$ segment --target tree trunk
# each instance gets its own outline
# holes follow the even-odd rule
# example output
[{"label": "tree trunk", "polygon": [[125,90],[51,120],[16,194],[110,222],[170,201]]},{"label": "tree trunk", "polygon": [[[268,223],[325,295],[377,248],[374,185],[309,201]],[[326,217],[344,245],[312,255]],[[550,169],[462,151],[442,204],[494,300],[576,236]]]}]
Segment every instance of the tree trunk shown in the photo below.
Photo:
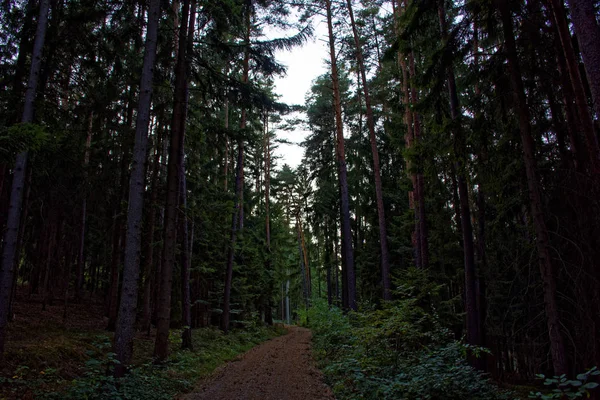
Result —
[{"label": "tree trunk", "polygon": [[[587,102],[583,81],[579,69],[577,60],[570,35],[564,7],[561,0],[549,0],[562,46],[565,56],[567,69],[570,76],[579,118],[584,131],[590,159],[589,163],[593,171],[598,171],[600,167],[599,160],[600,155],[597,138],[594,132],[592,118]],[[595,19],[595,15],[589,16]]]},{"label": "tree trunk", "polygon": [[[193,350],[191,324],[191,307],[190,284],[190,273],[191,263],[188,222],[187,209],[187,189],[185,171],[185,165],[184,136],[182,133],[180,141],[179,172],[180,200],[180,221],[182,234],[181,241],[182,245],[181,256],[182,300],[182,315],[184,328],[182,334],[182,349]],[[191,57],[193,49],[193,40],[196,16],[196,0],[191,0],[191,6],[186,46],[187,45],[185,65],[186,72],[185,87],[185,110],[187,113],[187,105],[189,98],[189,86],[188,82],[191,74]],[[182,121],[181,131],[185,133],[185,117]]]},{"label": "tree trunk", "polygon": [[144,59],[140,84],[140,95],[138,103],[138,108],[132,166],[129,185],[129,194],[122,292],[114,340],[114,351],[119,364],[115,365],[114,375],[120,378],[124,374],[133,354],[133,343],[138,296],[138,285],[140,265],[141,232],[145,185],[145,177],[147,153],[148,130],[153,85],[153,76],[156,54],[159,21],[160,17],[160,0],[150,0]]},{"label": "tree trunk", "polygon": [[[226,269],[224,290],[223,311],[221,322],[221,328],[226,334],[229,330],[230,308],[230,301],[233,272],[233,266],[235,251],[235,247],[239,231],[243,230],[243,199],[244,177],[244,139],[238,139],[238,149],[236,173],[234,210],[230,240],[230,246],[228,250],[228,255]],[[245,52],[243,64],[243,71],[242,82],[247,85],[249,77],[249,63],[250,55],[249,51],[251,28],[251,4],[248,4],[246,12],[246,23]],[[247,110],[243,106],[241,111],[240,130],[243,131],[246,127]]]},{"label": "tree trunk", "polygon": [[571,11],[571,18],[579,44],[584,64],[588,82],[592,93],[593,103],[597,118],[600,118],[600,49],[599,45],[600,41],[600,27],[597,20],[597,13],[591,0],[568,0],[569,7]]},{"label": "tree trunk", "polygon": [[75,302],[81,301],[84,278],[85,252],[85,237],[87,214],[87,196],[88,172],[90,153],[93,124],[93,111],[90,111],[89,117],[88,130],[85,145],[83,169],[84,167],[84,176],[83,183],[85,187],[80,214],[79,239],[79,246],[77,262],[77,270],[75,290]]},{"label": "tree trunk", "polygon": [[[449,93],[451,118],[454,123],[454,152],[457,175],[458,190],[460,206],[460,217],[462,230],[465,278],[465,300],[467,335],[467,343],[477,346],[481,344],[481,327],[477,305],[478,296],[477,292],[473,232],[471,220],[471,215],[466,173],[468,155],[466,147],[466,139],[462,126],[460,125],[461,113],[454,73],[452,65],[448,65],[447,70],[447,84]],[[447,24],[444,6],[439,4],[438,11],[442,40],[447,42]],[[471,361],[477,368],[482,369],[482,364],[473,358]]]},{"label": "tree trunk", "polygon": [[512,20],[507,0],[496,0],[501,16],[510,75],[515,97],[515,110],[519,117],[519,122],[528,187],[533,222],[537,237],[536,244],[538,253],[540,272],[542,277],[545,309],[550,343],[550,347],[555,375],[567,374],[568,366],[560,321],[558,305],[556,298],[556,284],[550,250],[550,243],[543,210],[541,196],[537,174],[537,165],[535,157],[534,142],[531,134],[530,117],[517,56],[516,45],[513,31]]},{"label": "tree trunk", "polygon": [[347,288],[348,298],[348,307],[352,310],[357,310],[356,295],[356,283],[354,267],[354,258],[352,244],[352,236],[350,224],[350,212],[348,188],[347,173],[344,144],[341,99],[336,61],[331,5],[331,0],[326,0],[327,18],[329,37],[329,45],[331,64],[331,71],[334,99],[336,126],[336,143],[340,190],[341,204],[341,218],[343,247],[346,278],[343,286]]},{"label": "tree trunk", "polygon": [[303,297],[305,305],[305,309],[308,310],[309,306],[309,293],[307,276],[305,260],[306,255],[302,243],[301,224],[299,215],[296,215],[296,226],[298,246],[299,253],[300,267],[302,278],[301,282],[302,286]]},{"label": "tree trunk", "polygon": [[[2,263],[0,267],[0,359],[3,358],[8,318],[8,311],[17,256],[17,244],[21,218],[21,211],[27,166],[28,153],[25,151],[17,155],[13,176],[6,230],[4,237],[4,246],[2,256]],[[31,61],[30,73],[25,96],[24,107],[21,122],[26,123],[33,123],[34,109],[34,103],[42,62],[42,54],[48,22],[49,0],[41,0],[35,40]]]},{"label": "tree trunk", "polygon": [[[270,135],[268,121],[269,123],[269,115],[267,111],[265,111],[264,122],[264,132],[265,136],[264,155],[265,160],[264,171],[264,185],[265,207],[265,233],[266,247],[265,270],[270,274],[272,270],[271,236],[270,219],[270,199],[271,165],[271,156]],[[272,280],[269,284],[267,303],[265,313],[266,323],[271,326],[273,322],[271,306],[271,301],[273,286]]]},{"label": "tree trunk", "polygon": [[106,304],[106,312],[108,319],[107,330],[112,331],[115,329],[118,312],[118,304],[119,294],[118,290],[120,278],[121,250],[122,246],[121,240],[122,236],[122,217],[120,214],[121,210],[121,201],[122,197],[120,196],[113,219],[114,220],[112,235],[112,250],[110,274],[110,282]]},{"label": "tree trunk", "polygon": [[187,101],[186,78],[186,48],[187,32],[190,9],[190,0],[184,0],[183,5],[182,17],[179,30],[179,43],[176,70],[173,112],[171,127],[171,139],[169,153],[167,180],[167,192],[165,212],[164,235],[164,240],[159,294],[157,310],[157,333],[154,350],[155,362],[164,362],[168,355],[168,340],[169,336],[173,271],[175,260],[175,249],[177,241],[177,208],[179,196],[179,161],[184,134],[183,130],[185,126]]},{"label": "tree trunk", "polygon": [[367,122],[373,162],[375,187],[379,229],[381,258],[382,298],[386,300],[392,300],[391,290],[390,267],[385,214],[381,176],[379,155],[375,130],[375,125],[366,75],[362,49],[359,36],[354,17],[351,0],[347,0],[347,4],[351,22],[356,50],[357,61],[362,83],[365,101]]},{"label": "tree trunk", "polygon": [[153,271],[155,246],[154,245],[156,218],[157,212],[158,186],[158,179],[160,168],[160,160],[163,154],[162,138],[160,133],[161,129],[160,125],[157,129],[153,170],[151,177],[149,208],[149,216],[147,224],[147,238],[144,253],[144,283],[143,308],[140,326],[141,330],[149,333],[151,325],[151,314]]}]

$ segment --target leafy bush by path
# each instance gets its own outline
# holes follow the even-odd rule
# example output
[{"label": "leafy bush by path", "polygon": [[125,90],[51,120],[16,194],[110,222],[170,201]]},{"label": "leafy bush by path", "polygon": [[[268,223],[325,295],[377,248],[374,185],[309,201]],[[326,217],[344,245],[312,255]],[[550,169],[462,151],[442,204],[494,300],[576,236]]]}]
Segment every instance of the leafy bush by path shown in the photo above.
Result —
[{"label": "leafy bush by path", "polygon": [[329,309],[325,301],[317,300],[308,313],[311,328],[314,334],[313,341],[317,359],[338,399],[382,399],[413,400],[417,399],[446,400],[496,400],[512,398],[510,394],[503,392],[468,365],[465,360],[468,347],[452,339],[448,331],[439,326],[433,316],[427,313],[417,305],[415,300],[400,300],[390,303],[384,310],[364,311],[345,315],[336,307]]}]

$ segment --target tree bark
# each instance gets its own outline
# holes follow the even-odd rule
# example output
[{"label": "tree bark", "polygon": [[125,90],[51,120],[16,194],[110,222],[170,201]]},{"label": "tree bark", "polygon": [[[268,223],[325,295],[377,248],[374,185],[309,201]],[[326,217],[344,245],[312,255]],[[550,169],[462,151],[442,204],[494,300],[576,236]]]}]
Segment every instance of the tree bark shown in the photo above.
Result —
[{"label": "tree bark", "polygon": [[496,0],[500,12],[503,28],[510,76],[515,98],[515,110],[519,118],[519,125],[523,149],[523,153],[533,222],[537,237],[536,244],[538,253],[540,273],[542,277],[544,297],[544,303],[547,320],[547,324],[550,341],[550,347],[555,375],[567,374],[568,366],[560,320],[558,305],[556,297],[556,284],[550,250],[550,242],[545,220],[537,174],[537,165],[535,157],[534,142],[531,133],[530,117],[519,65],[517,55],[511,15],[509,9],[507,0]]},{"label": "tree bark", "polygon": [[[264,121],[264,133],[265,137],[264,152],[264,185],[265,207],[265,230],[266,248],[265,269],[269,274],[272,270],[271,234],[270,221],[270,200],[271,166],[271,151],[269,125],[269,113],[265,110]],[[266,302],[267,302],[265,312],[265,322],[269,325],[273,325],[271,302],[273,286],[273,282],[269,282],[268,292]]]},{"label": "tree bark", "polygon": [[[230,240],[230,246],[228,250],[228,255],[226,267],[224,291],[223,312],[221,320],[221,328],[226,334],[229,330],[230,308],[230,301],[233,272],[233,266],[235,251],[235,247],[238,235],[243,228],[243,199],[244,177],[244,139],[238,140],[238,149],[236,173],[234,210]],[[249,51],[251,28],[251,0],[247,1],[246,22],[246,32],[242,82],[247,85],[249,77],[249,63],[250,55]],[[240,125],[240,130],[245,130],[246,126],[247,112],[246,107],[242,107]]]},{"label": "tree bark", "polygon": [[[17,244],[21,218],[21,210],[23,199],[28,153],[25,151],[17,155],[13,176],[6,230],[4,237],[4,246],[2,256],[2,263],[0,267],[0,359],[3,358],[8,318],[8,312],[17,255]],[[38,20],[31,62],[29,78],[25,96],[24,106],[21,123],[33,123],[34,109],[34,103],[42,62],[42,54],[48,22],[49,0],[41,0]]]},{"label": "tree bark", "polygon": [[87,216],[87,196],[88,174],[89,161],[93,126],[93,111],[90,111],[89,118],[87,135],[85,145],[83,169],[84,167],[84,175],[83,184],[85,185],[84,196],[82,202],[80,214],[79,239],[79,245],[77,263],[77,269],[75,291],[75,301],[77,302],[81,301],[84,280],[85,250],[85,236]]},{"label": "tree bark", "polygon": [[571,17],[579,45],[593,99],[593,105],[597,118],[600,118],[600,49],[599,45],[600,41],[600,27],[597,20],[597,13],[591,0],[568,0],[569,7],[571,11]]},{"label": "tree bark", "polygon": [[161,131],[161,126],[158,126],[156,136],[155,152],[153,169],[151,177],[149,208],[149,216],[147,224],[147,238],[144,253],[144,283],[143,308],[140,326],[141,330],[149,333],[151,325],[151,316],[152,290],[154,257],[153,257],[155,249],[154,242],[156,227],[157,206],[158,192],[158,180],[160,168],[160,160],[163,154],[162,138]]},{"label": "tree bark", "polygon": [[153,78],[156,55],[158,32],[158,27],[160,16],[160,0],[150,0],[144,59],[141,78],[132,166],[129,185],[129,194],[122,292],[114,340],[114,351],[119,364],[115,365],[114,375],[118,377],[123,376],[130,361],[133,353],[133,343],[138,296],[138,286],[140,266],[141,232],[145,185],[145,177],[147,153],[148,129],[153,88]]},{"label": "tree bark", "polygon": [[[181,239],[182,247],[181,253],[182,315],[184,328],[182,334],[182,349],[193,350],[191,324],[191,303],[190,280],[191,256],[190,251],[191,245],[189,242],[189,229],[187,212],[187,189],[185,171],[185,165],[184,136],[182,133],[181,137],[179,162],[180,196],[180,220],[182,235]],[[187,45],[185,65],[186,72],[185,87],[185,107],[187,113],[187,104],[189,100],[189,78],[191,74],[191,56],[193,49],[193,40],[196,16],[196,0],[191,0],[191,5],[187,38]],[[181,131],[185,133],[185,117],[182,121]]]},{"label": "tree bark", "polygon": [[183,139],[185,133],[183,129],[185,125],[187,101],[186,78],[186,46],[188,23],[190,8],[190,0],[184,0],[183,5],[182,17],[179,30],[178,54],[176,68],[174,100],[171,130],[167,179],[167,192],[165,212],[164,237],[160,286],[157,310],[157,333],[154,350],[155,361],[159,363],[165,361],[169,353],[168,344],[170,321],[173,271],[175,261],[175,249],[177,241],[177,208],[179,196],[179,161]]},{"label": "tree bark", "polygon": [[382,298],[387,301],[392,300],[390,273],[390,266],[387,233],[381,176],[379,154],[375,130],[375,125],[366,75],[364,60],[359,34],[356,25],[351,0],[347,0],[347,5],[350,17],[356,51],[357,62],[360,73],[365,101],[367,122],[373,162],[373,173],[374,177],[378,218],[380,243],[381,259]]},{"label": "tree bark", "polygon": [[[585,135],[589,158],[589,164],[594,172],[600,170],[599,156],[600,154],[597,138],[594,131],[592,117],[587,102],[583,81],[580,72],[566,18],[566,14],[561,0],[549,0],[560,40],[565,57],[567,70],[569,74],[575,97],[576,106],[579,118]],[[595,19],[595,14],[589,16]]]},{"label": "tree bark", "polygon": [[336,144],[340,190],[342,235],[346,279],[343,286],[347,288],[347,295],[348,307],[352,310],[357,310],[356,295],[356,283],[354,267],[354,257],[352,245],[352,236],[350,224],[350,212],[346,162],[345,155],[341,101],[338,72],[336,62],[331,5],[331,0],[325,0],[327,15],[327,20],[329,36],[329,45],[331,64],[331,71],[334,99],[336,126]]},{"label": "tree bark", "polygon": [[[481,325],[477,305],[478,294],[477,292],[474,247],[473,232],[466,174],[466,164],[468,159],[465,134],[460,123],[461,113],[453,68],[450,64],[446,69],[448,89],[449,93],[451,118],[454,123],[454,153],[457,176],[460,207],[460,217],[462,230],[465,279],[465,300],[467,335],[467,343],[474,345],[481,345]],[[448,41],[447,26],[445,10],[443,5],[439,5],[438,12],[442,41]],[[482,370],[482,364],[473,358],[471,362],[477,367]]]}]

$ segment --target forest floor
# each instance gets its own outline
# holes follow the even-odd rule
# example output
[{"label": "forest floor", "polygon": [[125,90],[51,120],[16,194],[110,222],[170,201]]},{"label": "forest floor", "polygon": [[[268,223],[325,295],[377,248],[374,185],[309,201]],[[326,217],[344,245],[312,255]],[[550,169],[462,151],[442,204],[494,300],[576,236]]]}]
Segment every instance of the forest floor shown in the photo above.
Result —
[{"label": "forest floor", "polygon": [[290,326],[286,335],[275,338],[256,347],[219,369],[209,378],[201,382],[199,389],[183,398],[187,400],[259,400],[283,399],[292,400],[319,400],[334,399],[331,389],[324,384],[322,375],[315,365],[311,351],[311,333],[308,329]]},{"label": "forest floor", "polygon": [[197,386],[197,382],[212,375],[216,368],[240,356],[258,344],[285,333],[283,326],[269,328],[258,325],[249,326],[245,329],[234,329],[227,336],[215,327],[198,328],[193,330],[194,351],[180,350],[180,330],[173,329],[170,341],[171,355],[167,364],[156,366],[152,365],[152,353],[155,336],[155,329],[149,334],[140,332],[136,335],[133,360],[134,368],[124,381],[118,383],[106,372],[110,369],[112,332],[106,331],[107,321],[101,299],[87,299],[81,304],[68,303],[65,314],[65,303],[57,300],[43,311],[40,296],[28,296],[26,290],[20,290],[14,308],[14,320],[9,323],[5,357],[0,364],[0,400],[69,399],[93,398],[98,399],[173,399],[177,394],[189,393]]}]

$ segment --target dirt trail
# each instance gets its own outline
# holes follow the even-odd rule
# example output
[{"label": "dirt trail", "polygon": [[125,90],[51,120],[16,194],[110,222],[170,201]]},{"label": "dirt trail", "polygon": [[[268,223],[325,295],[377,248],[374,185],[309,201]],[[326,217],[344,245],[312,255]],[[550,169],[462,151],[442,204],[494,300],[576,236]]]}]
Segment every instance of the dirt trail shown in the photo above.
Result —
[{"label": "dirt trail", "polygon": [[311,333],[308,329],[296,327],[289,327],[289,334],[271,340],[256,347],[246,353],[238,359],[228,364],[203,383],[199,390],[185,397],[185,400],[259,400],[335,400],[332,391],[323,383],[321,373],[316,369],[311,354],[310,345]]}]

